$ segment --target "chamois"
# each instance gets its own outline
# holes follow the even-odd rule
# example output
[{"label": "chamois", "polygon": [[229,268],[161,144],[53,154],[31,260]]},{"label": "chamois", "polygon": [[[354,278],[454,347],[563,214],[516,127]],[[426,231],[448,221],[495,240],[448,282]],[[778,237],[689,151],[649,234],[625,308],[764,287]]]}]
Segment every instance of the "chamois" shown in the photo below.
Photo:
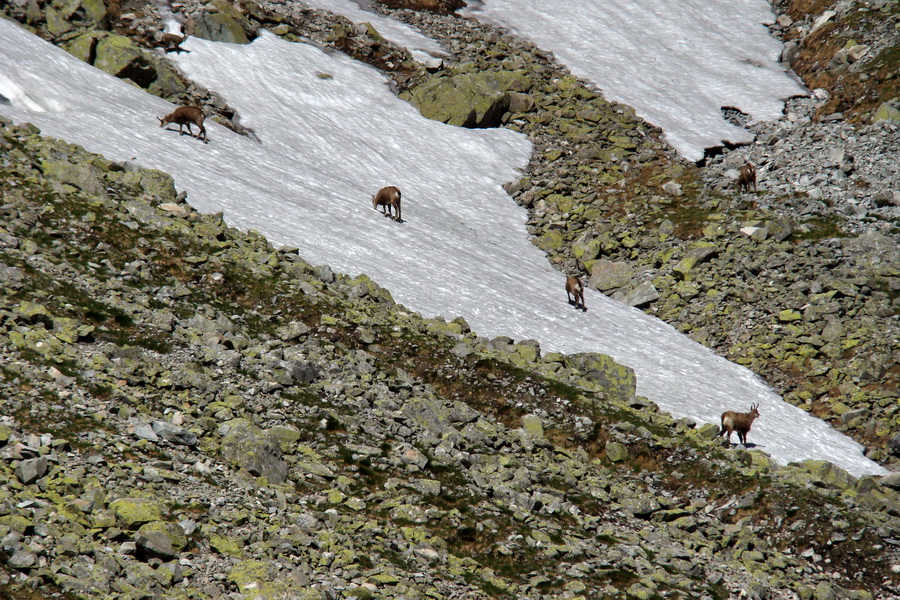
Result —
[{"label": "chamois", "polygon": [[159,38],[159,43],[166,53],[171,52],[191,52],[181,47],[181,44],[187,39],[188,35],[180,35],[172,33],[162,33]]},{"label": "chamois", "polygon": [[[377,210],[378,206],[381,206],[383,215],[388,216],[398,222],[402,222],[401,215],[401,192],[396,186],[388,186],[381,189],[372,198],[373,208]],[[397,214],[395,216],[391,215],[393,211]]]},{"label": "chamois", "polygon": [[580,309],[586,312],[587,310],[584,299],[583,284],[579,277],[569,276],[566,281],[565,287],[567,295],[568,302],[576,307],[576,309]]},{"label": "chamois", "polygon": [[737,183],[738,191],[744,190],[749,191],[752,184],[754,194],[757,190],[756,183],[756,169],[754,165],[748,162],[739,169],[739,175],[737,179]]},{"label": "chamois", "polygon": [[160,122],[160,127],[164,127],[170,123],[175,123],[179,125],[179,133],[183,134],[182,127],[186,124],[189,134],[193,137],[191,126],[193,124],[197,125],[200,131],[198,137],[202,136],[204,143],[208,142],[205,128],[203,124],[205,117],[202,110],[198,107],[194,106],[183,106],[177,108],[171,113],[162,118],[158,118]]},{"label": "chamois", "polygon": [[728,443],[731,444],[730,439],[733,431],[738,433],[740,443],[746,446],[746,437],[754,420],[759,417],[758,404],[752,404],[751,409],[749,413],[738,413],[731,411],[724,412],[721,416],[721,429],[718,435],[723,435],[727,434]]}]

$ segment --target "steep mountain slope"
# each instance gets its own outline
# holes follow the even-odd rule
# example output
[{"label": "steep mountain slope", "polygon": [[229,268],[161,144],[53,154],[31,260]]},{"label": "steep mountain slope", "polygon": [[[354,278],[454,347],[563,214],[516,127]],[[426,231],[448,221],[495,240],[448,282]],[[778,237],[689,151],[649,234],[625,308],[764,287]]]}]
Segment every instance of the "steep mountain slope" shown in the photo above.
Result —
[{"label": "steep mountain slope", "polygon": [[478,338],[463,321],[428,321],[401,307],[367,277],[352,279],[307,264],[290,248],[275,249],[262,238],[226,227],[219,216],[199,214],[179,200],[170,178],[156,171],[133,171],[66,143],[41,138],[33,127],[2,124],[2,271],[2,392],[0,530],[4,560],[1,585],[10,597],[149,598],[269,598],[404,597],[493,598],[708,597],[891,597],[898,592],[898,524],[897,477],[854,479],[825,462],[776,467],[762,453],[722,449],[713,426],[694,429],[634,396],[634,374],[601,355],[542,355],[536,345]]},{"label": "steep mountain slope", "polygon": [[[822,463],[776,469],[760,452],[724,451],[713,441],[714,430],[675,421],[634,397],[628,370],[598,356],[542,356],[534,345],[479,339],[464,322],[426,321],[390,301],[390,293],[364,278],[350,280],[190,210],[163,174],[131,171],[67,144],[41,139],[30,128],[3,126],[2,156],[3,341],[0,521],[4,592],[11,597],[51,597],[58,592],[84,598],[337,597],[618,597],[895,598],[898,591],[896,478],[854,480]],[[726,171],[757,146],[711,159],[710,194],[697,171],[636,131],[627,111],[614,106],[598,120],[615,128],[615,136],[585,144],[583,124],[599,122],[579,109],[608,106],[570,78],[507,122],[532,134],[540,148],[530,178],[510,188],[523,204],[533,204],[533,232],[560,266],[587,268],[595,259],[672,271],[653,280],[663,299],[647,308],[764,375],[798,403],[831,419],[871,446],[870,456],[895,465],[888,443],[896,422],[896,270],[852,277],[884,244],[849,237],[865,231],[896,240],[889,218],[855,219],[826,207],[814,219],[794,207],[791,194],[734,197]],[[497,42],[486,28],[446,17],[403,14],[406,18],[458,34],[457,56],[487,61]],[[734,238],[698,267],[716,274],[687,278],[680,257],[697,239],[722,240],[718,228],[734,224],[765,229],[769,237]],[[809,300],[832,316],[815,329],[781,310],[805,314]],[[750,260],[748,281],[767,280],[766,289],[720,282]],[[598,179],[624,190],[608,197],[590,197]],[[804,138],[828,131],[812,122],[795,133]],[[684,186],[682,197],[659,191],[672,179]],[[399,73],[401,85],[412,87],[424,73]],[[889,124],[869,133],[891,145]],[[789,182],[801,176],[789,163],[780,168]],[[581,181],[572,175],[587,166],[600,170]],[[786,221],[793,237],[772,239]],[[547,82],[561,73],[548,61]],[[858,130],[836,128],[837,139]]]}]

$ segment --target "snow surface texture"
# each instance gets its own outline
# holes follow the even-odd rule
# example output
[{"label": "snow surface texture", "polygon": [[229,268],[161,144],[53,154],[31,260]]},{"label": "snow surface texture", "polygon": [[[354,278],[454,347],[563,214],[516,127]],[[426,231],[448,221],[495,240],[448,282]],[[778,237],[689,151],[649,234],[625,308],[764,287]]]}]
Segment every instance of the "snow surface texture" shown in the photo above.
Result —
[{"label": "snow surface texture", "polygon": [[576,76],[598,87],[606,99],[631,105],[639,116],[664,130],[664,139],[688,160],[696,161],[704,157],[704,149],[723,145],[723,140],[735,144],[752,142],[752,133],[725,121],[720,108],[734,107],[750,115],[753,121],[777,119],[782,115],[784,98],[808,94],[805,88],[778,63],[782,44],[770,36],[765,24],[775,21],[767,0],[603,0],[543,0],[535,3],[518,0],[470,0],[462,13],[500,25],[552,53]]},{"label": "snow surface texture", "polygon": [[[525,137],[507,130],[467,130],[427,120],[410,105],[393,96],[383,75],[338,53],[326,53],[310,45],[287,43],[268,33],[249,45],[231,45],[190,38],[178,62],[189,77],[223,95],[261,139],[259,144],[207,120],[209,144],[158,126],[156,118],[172,110],[172,105],[81,62],[8,21],[0,20],[0,93],[9,100],[0,104],[0,113],[18,122],[32,122],[47,133],[112,158],[170,172],[193,206],[204,212],[223,212],[229,225],[259,231],[275,244],[298,247],[304,259],[350,274],[365,273],[390,290],[396,301],[427,316],[464,317],[480,335],[539,340],[544,351],[605,353],[636,370],[639,392],[676,416],[717,424],[722,410],[744,410],[759,402],[761,415],[749,437],[751,442],[781,463],[811,458],[829,460],[854,474],[886,474],[886,470],[863,456],[860,445],[801,410],[786,403],[751,372],[712,353],[663,322],[587,289],[587,314],[566,303],[563,275],[551,269],[543,253],[531,244],[525,228],[526,213],[503,192],[502,183],[520,176],[532,149]],[[403,223],[396,223],[371,208],[371,194],[386,184],[403,189]]]}]

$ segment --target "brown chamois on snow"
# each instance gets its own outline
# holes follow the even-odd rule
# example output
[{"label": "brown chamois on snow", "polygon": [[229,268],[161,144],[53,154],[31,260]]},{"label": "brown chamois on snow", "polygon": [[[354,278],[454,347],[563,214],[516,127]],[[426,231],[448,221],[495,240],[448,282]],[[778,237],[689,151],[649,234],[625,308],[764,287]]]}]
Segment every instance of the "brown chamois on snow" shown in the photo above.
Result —
[{"label": "brown chamois on snow", "polygon": [[204,143],[208,142],[204,125],[205,116],[203,112],[199,107],[193,106],[183,106],[175,109],[174,111],[162,118],[158,118],[160,122],[160,127],[164,127],[170,123],[174,123],[179,125],[179,133],[183,134],[182,128],[185,124],[188,129],[188,133],[193,137],[191,126],[193,123],[199,127],[198,139],[201,135]]},{"label": "brown chamois on snow", "polygon": [[731,411],[724,412],[721,416],[721,429],[718,435],[723,435],[727,434],[728,443],[731,444],[730,440],[732,432],[737,432],[739,437],[740,443],[746,446],[746,437],[755,419],[759,417],[758,404],[752,404],[751,409],[749,413],[738,413]]},{"label": "brown chamois on snow", "polygon": [[180,35],[172,33],[162,33],[159,37],[159,45],[163,48],[166,53],[171,52],[191,52],[188,50],[181,48],[181,44],[187,39],[188,35]]},{"label": "brown chamois on snow", "polygon": [[756,183],[756,169],[754,165],[748,162],[739,169],[739,175],[737,179],[737,186],[739,192],[743,190],[749,191],[751,186],[752,186],[754,194],[757,190]]},{"label": "brown chamois on snow", "polygon": [[[401,192],[396,186],[388,186],[380,189],[372,198],[373,209],[377,210],[378,206],[382,206],[382,213],[387,216],[398,222],[402,222],[401,215]],[[392,215],[392,211],[397,214]]]},{"label": "brown chamois on snow", "polygon": [[576,309],[580,309],[586,312],[587,310],[584,298],[583,284],[579,277],[570,276],[566,278],[565,290],[566,288],[568,302],[576,307]]}]

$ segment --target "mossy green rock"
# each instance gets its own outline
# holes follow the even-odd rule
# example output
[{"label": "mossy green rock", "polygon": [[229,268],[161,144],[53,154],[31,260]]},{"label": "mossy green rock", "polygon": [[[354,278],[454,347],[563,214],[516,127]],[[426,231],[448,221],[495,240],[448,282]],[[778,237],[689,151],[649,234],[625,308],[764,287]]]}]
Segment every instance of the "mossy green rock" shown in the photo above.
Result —
[{"label": "mossy green rock", "polygon": [[544,437],[544,432],[542,420],[537,415],[524,415],[521,420],[524,433],[531,438],[539,439]]},{"label": "mossy green rock", "polygon": [[160,533],[165,535],[174,550],[179,551],[183,549],[187,546],[188,541],[181,526],[175,523],[164,521],[153,521],[144,524],[138,529],[138,533]]},{"label": "mossy green rock", "polygon": [[156,72],[157,76],[147,88],[148,92],[157,96],[174,101],[177,100],[177,95],[186,90],[187,86],[175,70],[161,64],[156,64]]},{"label": "mossy green rock", "polygon": [[77,188],[90,195],[105,197],[105,186],[99,171],[94,166],[77,165],[66,161],[44,160],[40,166],[46,176]]},{"label": "mossy green rock", "polygon": [[249,20],[236,8],[229,3],[222,0],[216,0],[205,10],[189,17],[184,24],[184,30],[187,35],[212,41],[239,44],[248,44],[251,40],[247,32],[253,32],[253,27]]},{"label": "mossy green rock", "polygon": [[281,459],[282,453],[278,440],[244,419],[236,419],[226,423],[230,429],[223,438],[221,446],[221,453],[229,462],[256,477],[264,477],[268,482],[276,484],[282,483],[287,480],[288,469],[286,463]]},{"label": "mossy green rock", "polygon": [[494,127],[501,125],[501,118],[510,108],[510,91],[523,92],[531,86],[530,81],[525,71],[512,71],[510,72],[492,72],[470,73],[438,78],[426,82],[401,96],[416,106],[425,117],[456,126],[475,128]]},{"label": "mossy green rock", "polygon": [[[247,560],[239,563],[233,567],[229,573],[228,577],[238,588],[241,593],[253,598],[271,598],[297,597],[292,592],[291,586],[284,580],[277,578],[270,562],[257,560]],[[315,597],[322,597],[320,593]],[[304,594],[301,598],[308,598]]]},{"label": "mossy green rock", "polygon": [[47,31],[51,36],[56,37],[60,36],[68,32],[72,29],[73,25],[65,16],[64,14],[52,7],[47,7],[44,12],[44,14],[46,21],[46,27]]},{"label": "mossy green rock", "polygon": [[98,23],[104,20],[107,16],[107,9],[103,0],[81,0],[80,5],[84,12],[85,21],[89,23]]},{"label": "mossy green rock", "polygon": [[785,474],[791,479],[801,484],[810,483],[819,487],[829,487],[846,490],[854,487],[856,482],[855,478],[844,470],[828,461],[820,460],[807,460],[797,463],[793,463],[785,470]]},{"label": "mossy green rock", "polygon": [[622,444],[618,442],[608,442],[605,447],[607,458],[613,462],[620,462],[626,460],[629,455],[628,449]]},{"label": "mossy green rock", "polygon": [[95,48],[97,43],[105,34],[99,32],[91,31],[80,35],[61,45],[65,50],[80,60],[84,62],[90,63],[94,55]]},{"label": "mossy green rock", "polygon": [[118,77],[131,65],[142,58],[142,52],[129,37],[114,34],[110,34],[97,41],[96,47],[96,58],[93,65],[102,70]]},{"label": "mossy green rock", "polygon": [[886,102],[881,104],[875,113],[872,120],[875,122],[880,121],[900,122],[900,110]]},{"label": "mossy green rock", "polygon": [[565,357],[565,366],[578,371],[583,379],[598,384],[604,391],[606,398],[628,401],[634,397],[636,390],[636,377],[634,371],[629,367],[620,364],[610,357],[599,353],[578,353]]},{"label": "mossy green rock", "polygon": [[564,236],[559,232],[551,230],[546,232],[543,236],[540,237],[537,242],[538,247],[547,252],[553,252],[562,248],[566,243]]},{"label": "mossy green rock", "polygon": [[209,545],[212,549],[221,554],[230,556],[239,557],[243,556],[243,550],[240,544],[239,544],[233,540],[217,535],[210,536]]},{"label": "mossy green rock", "polygon": [[161,202],[174,202],[177,196],[177,193],[172,176],[164,172],[152,169],[144,169],[140,171],[140,184],[145,193],[152,195],[155,200]]},{"label": "mossy green rock", "polygon": [[109,508],[123,525],[128,529],[132,529],[146,523],[154,521],[161,521],[164,511],[162,506],[153,500],[142,498],[121,498],[110,503]]}]

